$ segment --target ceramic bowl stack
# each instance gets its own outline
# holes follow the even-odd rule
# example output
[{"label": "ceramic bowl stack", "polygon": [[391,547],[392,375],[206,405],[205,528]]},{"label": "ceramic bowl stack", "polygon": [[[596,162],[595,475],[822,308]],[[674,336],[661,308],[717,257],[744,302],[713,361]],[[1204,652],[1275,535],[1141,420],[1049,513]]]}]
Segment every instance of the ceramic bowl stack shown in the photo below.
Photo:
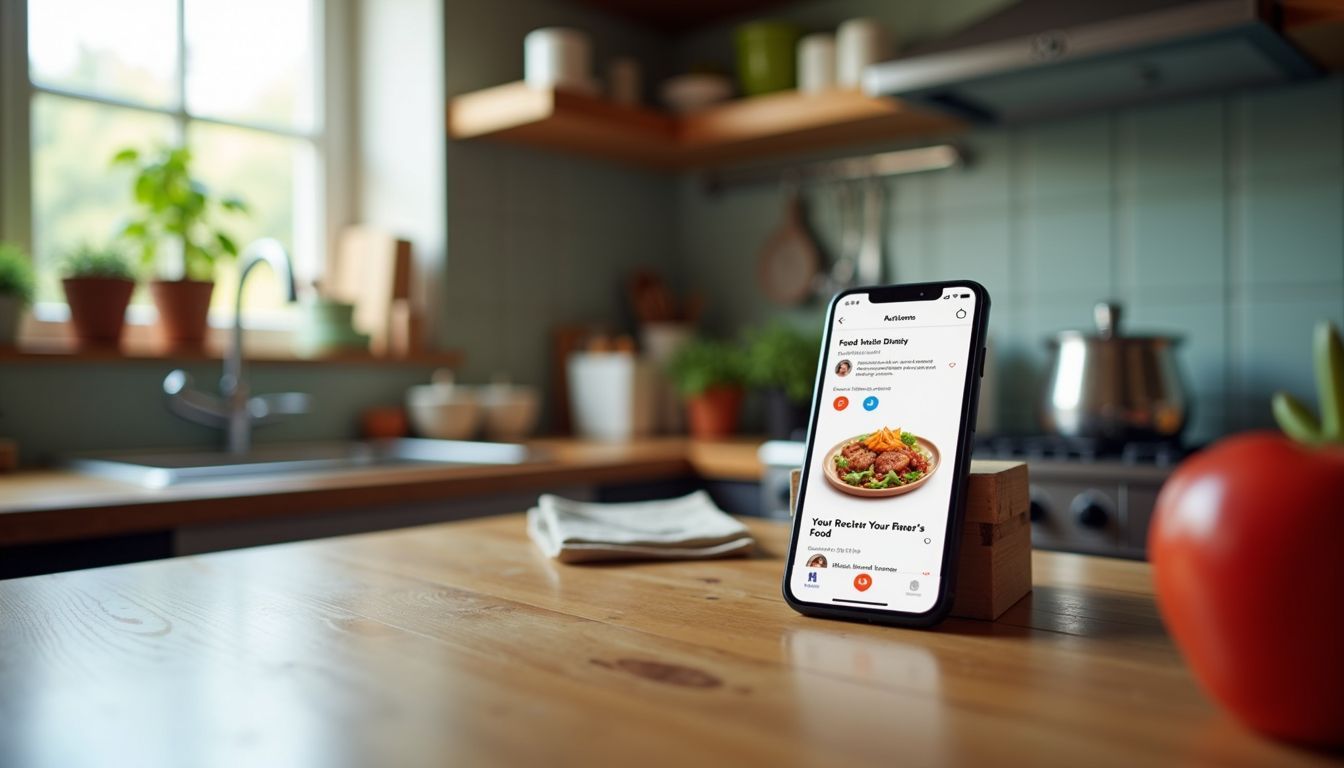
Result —
[{"label": "ceramic bowl stack", "polygon": [[540,414],[540,397],[536,388],[505,384],[491,384],[478,389],[478,399],[483,411],[484,430],[486,438],[493,441],[509,442],[521,440],[529,436],[535,428]]},{"label": "ceramic bowl stack", "polygon": [[475,438],[483,432],[486,439],[505,442],[526,439],[536,427],[540,413],[540,395],[535,388],[499,383],[478,387],[469,387],[454,383],[450,375],[436,374],[434,383],[411,387],[406,394],[406,409],[411,426],[417,435],[424,438],[463,440]]},{"label": "ceramic bowl stack", "polygon": [[436,382],[428,385],[413,386],[407,391],[406,400],[407,415],[412,428],[418,436],[427,438],[460,440],[474,437],[480,427],[483,411],[476,395],[470,389],[453,384]]}]

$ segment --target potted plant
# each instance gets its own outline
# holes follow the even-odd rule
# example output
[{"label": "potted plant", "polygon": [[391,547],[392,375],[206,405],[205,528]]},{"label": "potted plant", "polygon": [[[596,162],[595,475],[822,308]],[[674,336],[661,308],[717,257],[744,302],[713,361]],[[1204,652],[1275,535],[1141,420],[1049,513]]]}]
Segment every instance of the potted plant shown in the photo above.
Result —
[{"label": "potted plant", "polygon": [[67,255],[62,268],[62,284],[70,310],[71,319],[77,344],[81,347],[116,347],[120,344],[126,313],[135,285],[134,271],[124,252],[114,246],[99,247],[86,244],[77,247]]},{"label": "potted plant", "polygon": [[743,396],[743,353],[737,346],[726,342],[698,338],[686,344],[669,360],[669,371],[678,389],[686,400],[689,426],[692,436],[704,439],[722,438],[736,431],[740,415]]},{"label": "potted plant", "polygon": [[20,318],[24,308],[31,303],[33,297],[34,281],[32,266],[26,254],[17,246],[6,243],[0,243],[0,347],[15,347]]},{"label": "potted plant", "polygon": [[821,340],[817,336],[803,333],[784,324],[775,324],[750,336],[746,354],[746,374],[748,385],[761,392],[764,399],[767,432],[772,439],[790,439],[807,426]]},{"label": "potted plant", "polygon": [[[113,165],[124,165],[134,169],[132,191],[138,214],[122,229],[122,235],[137,247],[143,267],[160,278],[150,281],[150,289],[168,345],[174,348],[200,348],[204,341],[216,263],[221,259],[238,256],[238,248],[234,240],[215,224],[219,215],[246,213],[245,203],[233,197],[214,198],[203,184],[191,174],[191,152],[185,147],[174,147],[143,155],[136,149],[123,149],[114,156]],[[177,253],[177,259],[164,259],[162,249],[168,243]]]}]

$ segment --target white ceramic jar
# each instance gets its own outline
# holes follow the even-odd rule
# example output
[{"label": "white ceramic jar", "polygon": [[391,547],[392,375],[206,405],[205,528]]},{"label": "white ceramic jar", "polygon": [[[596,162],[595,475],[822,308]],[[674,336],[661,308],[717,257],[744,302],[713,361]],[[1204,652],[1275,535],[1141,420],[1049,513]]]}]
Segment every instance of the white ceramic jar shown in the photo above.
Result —
[{"label": "white ceramic jar", "polygon": [[836,67],[837,63],[835,37],[828,33],[815,33],[803,37],[798,44],[797,60],[798,64],[797,82],[799,90],[806,93],[814,93],[834,88],[836,84]]},{"label": "white ceramic jar", "polygon": [[875,18],[855,18],[841,23],[838,29],[836,47],[836,73],[839,86],[845,88],[861,88],[864,69],[885,59],[889,57],[889,40],[885,30]]},{"label": "white ceramic jar", "polygon": [[532,88],[550,88],[557,87],[589,93],[595,93],[597,88],[592,75],[591,40],[585,32],[576,29],[559,27],[549,27],[534,30],[527,34],[524,41],[525,80]]}]

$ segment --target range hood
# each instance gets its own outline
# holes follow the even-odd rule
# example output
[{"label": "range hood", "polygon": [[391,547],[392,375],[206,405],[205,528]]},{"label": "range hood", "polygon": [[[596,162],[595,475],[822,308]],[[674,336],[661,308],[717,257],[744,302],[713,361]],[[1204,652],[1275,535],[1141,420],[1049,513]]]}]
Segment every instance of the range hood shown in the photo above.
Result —
[{"label": "range hood", "polygon": [[902,58],[868,68],[864,80],[865,90],[874,95],[890,95],[979,122],[1016,122],[1305,78],[1319,73],[1317,67],[1278,33],[1278,7],[1265,0],[1024,0],[938,43],[913,50]]}]

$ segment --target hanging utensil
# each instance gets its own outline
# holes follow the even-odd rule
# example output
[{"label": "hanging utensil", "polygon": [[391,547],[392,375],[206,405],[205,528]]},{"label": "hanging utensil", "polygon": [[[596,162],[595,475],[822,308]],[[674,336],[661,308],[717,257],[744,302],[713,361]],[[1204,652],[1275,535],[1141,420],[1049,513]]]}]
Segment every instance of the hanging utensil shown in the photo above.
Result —
[{"label": "hanging utensil", "polygon": [[787,306],[796,305],[805,301],[811,293],[821,266],[821,260],[816,242],[806,227],[803,205],[796,183],[786,183],[785,205],[781,222],[763,245],[758,255],[758,281],[765,295],[773,302]]},{"label": "hanging utensil", "polygon": [[875,177],[870,176],[863,183],[863,230],[856,260],[857,278],[861,285],[874,285],[882,283],[882,214],[883,190],[881,182]]},{"label": "hanging utensil", "polygon": [[856,258],[859,245],[861,222],[861,212],[854,204],[854,193],[849,183],[841,181],[830,186],[831,196],[835,200],[836,219],[839,230],[839,245],[829,270],[817,275],[814,292],[818,298],[828,299],[836,293],[855,284]]}]

